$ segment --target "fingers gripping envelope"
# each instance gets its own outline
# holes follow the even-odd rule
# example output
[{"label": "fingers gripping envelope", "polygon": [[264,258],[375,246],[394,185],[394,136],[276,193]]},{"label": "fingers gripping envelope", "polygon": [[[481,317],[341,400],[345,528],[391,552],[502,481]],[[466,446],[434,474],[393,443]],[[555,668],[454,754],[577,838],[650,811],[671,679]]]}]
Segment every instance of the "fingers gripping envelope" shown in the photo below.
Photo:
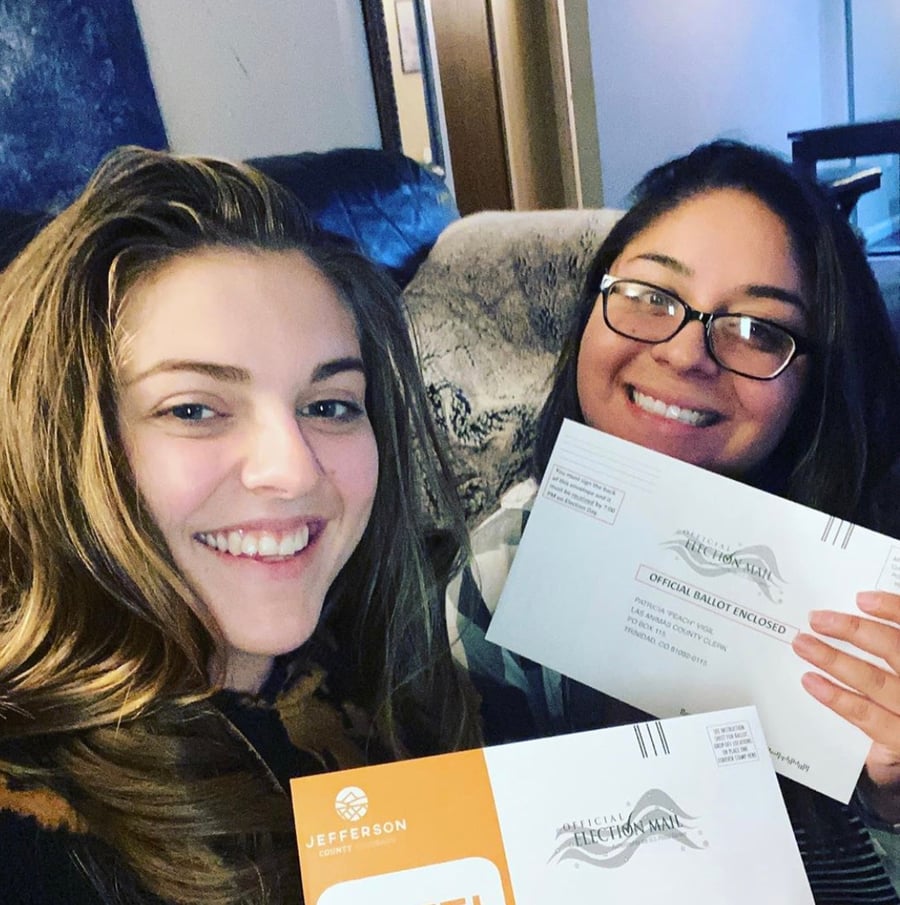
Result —
[{"label": "fingers gripping envelope", "polygon": [[[777,772],[846,803],[851,795],[872,740],[812,697],[802,688],[801,677],[809,668],[790,647],[797,630],[807,630],[811,607],[853,612],[857,590],[872,588],[900,593],[900,542],[573,422],[564,422],[486,638],[660,718],[751,704],[757,706]],[[874,660],[864,653],[832,641],[834,647]]]}]

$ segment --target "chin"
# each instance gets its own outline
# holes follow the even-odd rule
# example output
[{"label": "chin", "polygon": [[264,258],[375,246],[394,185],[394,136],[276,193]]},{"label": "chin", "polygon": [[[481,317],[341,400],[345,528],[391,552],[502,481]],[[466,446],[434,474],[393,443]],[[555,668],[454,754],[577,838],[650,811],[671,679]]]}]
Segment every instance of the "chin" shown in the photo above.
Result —
[{"label": "chin", "polygon": [[288,653],[302,646],[312,635],[317,625],[317,621],[312,623],[305,622],[301,625],[291,626],[272,627],[265,631],[229,630],[226,626],[223,631],[228,647],[249,656],[266,657],[273,657]]}]

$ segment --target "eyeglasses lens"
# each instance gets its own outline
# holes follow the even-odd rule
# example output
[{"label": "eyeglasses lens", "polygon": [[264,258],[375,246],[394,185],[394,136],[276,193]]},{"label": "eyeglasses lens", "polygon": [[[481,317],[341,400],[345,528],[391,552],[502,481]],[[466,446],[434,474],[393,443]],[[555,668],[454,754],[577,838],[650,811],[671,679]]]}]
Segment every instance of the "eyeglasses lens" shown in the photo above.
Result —
[{"label": "eyeglasses lens", "polygon": [[607,291],[605,308],[607,321],[614,330],[630,337],[650,342],[662,342],[672,337],[678,330],[684,320],[685,312],[681,304],[672,297],[641,284],[623,282],[614,284]]},{"label": "eyeglasses lens", "polygon": [[779,372],[793,355],[795,344],[791,336],[776,326],[745,315],[725,315],[716,318],[712,323],[709,333],[710,347],[715,357],[724,367],[751,376],[763,378],[770,377]]}]

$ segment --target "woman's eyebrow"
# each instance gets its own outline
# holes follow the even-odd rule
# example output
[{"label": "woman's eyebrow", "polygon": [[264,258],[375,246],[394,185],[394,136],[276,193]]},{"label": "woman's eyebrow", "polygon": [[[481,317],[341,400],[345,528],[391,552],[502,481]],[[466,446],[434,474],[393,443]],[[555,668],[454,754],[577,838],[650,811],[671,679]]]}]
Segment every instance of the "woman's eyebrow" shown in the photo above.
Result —
[{"label": "woman's eyebrow", "polygon": [[661,265],[683,276],[689,277],[694,275],[694,270],[682,262],[670,256],[664,254],[652,252],[647,252],[635,256],[632,260],[647,260]]},{"label": "woman's eyebrow", "polygon": [[160,373],[179,372],[192,372],[202,374],[219,381],[234,383],[249,383],[251,379],[250,371],[239,367],[185,359],[166,359],[139,373],[126,382],[126,387]]},{"label": "woman's eyebrow", "polygon": [[[244,384],[252,382],[252,375],[248,370],[237,366],[198,361],[187,359],[168,359],[160,362],[134,376],[126,382],[125,387],[161,373],[184,372],[198,373],[218,381]],[[365,375],[363,362],[359,357],[349,356],[323,362],[318,365],[313,372],[311,382],[321,382],[337,374],[355,370]]]},{"label": "woman's eyebrow", "polygon": [[770,298],[781,301],[799,308],[804,312],[807,310],[807,306],[801,295],[777,286],[752,284],[747,286],[743,287],[744,294],[752,298]]},{"label": "woman's eyebrow", "polygon": [[360,358],[351,356],[336,359],[325,362],[316,367],[311,378],[311,382],[320,382],[338,374],[348,371],[357,371],[365,375],[365,371],[363,363]]}]

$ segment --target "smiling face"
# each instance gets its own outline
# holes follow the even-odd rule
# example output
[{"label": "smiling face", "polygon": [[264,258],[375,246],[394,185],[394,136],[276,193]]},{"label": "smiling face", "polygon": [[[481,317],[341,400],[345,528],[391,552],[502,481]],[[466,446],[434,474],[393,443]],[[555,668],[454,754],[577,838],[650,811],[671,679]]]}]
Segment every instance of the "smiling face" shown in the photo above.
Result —
[{"label": "smiling face", "polygon": [[378,452],[365,406],[366,385],[355,321],[330,284],[302,253],[207,250],[171,262],[130,290],[119,327],[119,426],[138,490],[159,527],[178,566],[218,624],[226,642],[227,683],[233,687],[255,689],[268,671],[272,656],[296,648],[309,638],[319,619],[327,591],[360,540],[370,516],[378,474]]},{"label": "smiling face", "polygon": [[[764,461],[779,443],[799,402],[806,379],[807,360],[801,355],[777,379],[757,381],[723,370],[707,355],[702,324],[690,323],[666,343],[648,344],[622,337],[606,327],[600,302],[596,303],[582,337],[577,362],[578,397],[586,422],[595,428],[708,469],[737,477]],[[777,322],[800,336],[808,335],[801,273],[792,253],[789,235],[782,221],[753,194],[725,188],[694,196],[658,218],[625,247],[610,269],[612,276],[648,282],[673,294],[701,312],[729,312],[751,315]]]}]

